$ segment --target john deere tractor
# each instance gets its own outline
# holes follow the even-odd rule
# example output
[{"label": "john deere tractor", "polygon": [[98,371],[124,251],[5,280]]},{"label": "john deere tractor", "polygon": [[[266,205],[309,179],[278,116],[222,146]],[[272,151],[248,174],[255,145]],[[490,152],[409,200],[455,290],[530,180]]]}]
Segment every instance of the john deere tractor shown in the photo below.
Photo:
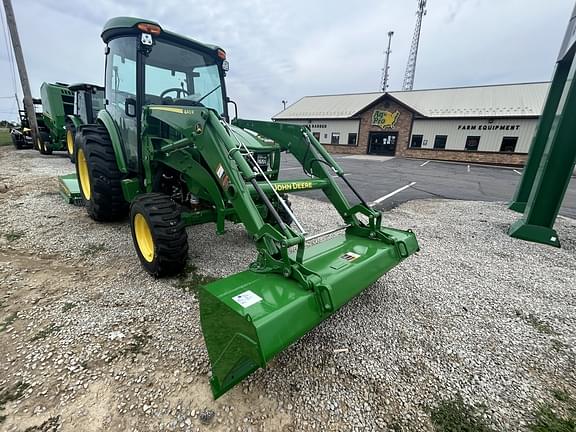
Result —
[{"label": "john deere tractor", "polygon": [[[99,222],[129,218],[135,250],[144,269],[155,277],[175,275],[183,270],[188,257],[189,244],[186,226],[214,222],[218,233],[224,233],[226,221],[242,224],[251,235],[258,253],[256,260],[246,270],[203,286],[199,293],[201,322],[212,369],[211,385],[214,397],[220,396],[325,319],[401,261],[419,249],[414,233],[381,226],[381,213],[370,207],[350,184],[342,169],[304,126],[238,119],[230,122],[224,78],[228,67],[224,50],[165,30],[156,22],[134,18],[121,17],[108,20],[101,36],[106,46],[105,105],[94,123],[80,127],[76,157],[76,175],[88,215]],[[328,232],[310,234],[300,222],[282,192],[298,192],[312,189],[321,189],[340,215],[341,222]],[[289,152],[300,162],[306,178],[296,181],[279,181],[280,152]],[[357,195],[357,203],[350,204],[334,179],[338,178]],[[75,181],[68,177],[62,184],[64,193],[70,190],[65,183]],[[330,235],[331,239],[311,245],[312,241]],[[200,250],[211,246],[195,244]]]},{"label": "john deere tractor", "polygon": [[74,161],[74,141],[76,130],[82,124],[91,124],[95,122],[98,111],[103,108],[103,101],[104,89],[96,85],[83,83],[71,85],[60,83],[45,83],[41,87],[41,96],[43,112],[43,125],[45,125],[45,133],[40,132],[40,139],[35,147],[43,154],[50,154],[54,151],[66,151],[71,160]]},{"label": "john deere tractor", "polygon": [[[19,109],[18,112],[20,120],[20,126],[11,129],[10,133],[13,145],[18,150],[26,148],[32,148],[35,146],[31,131],[31,128],[26,109]],[[45,125],[41,110],[41,99],[32,99],[40,136],[48,137],[48,131]]]}]

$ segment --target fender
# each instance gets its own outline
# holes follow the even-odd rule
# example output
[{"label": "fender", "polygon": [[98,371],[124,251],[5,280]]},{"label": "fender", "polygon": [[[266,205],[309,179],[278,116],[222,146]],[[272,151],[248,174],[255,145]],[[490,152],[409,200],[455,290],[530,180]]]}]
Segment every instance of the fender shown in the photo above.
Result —
[{"label": "fender", "polygon": [[74,115],[67,115],[66,118],[68,120],[71,122],[76,130],[84,123],[82,121],[78,116]]},{"label": "fender", "polygon": [[107,130],[111,140],[115,155],[118,168],[123,173],[128,173],[126,161],[122,145],[122,140],[119,132],[116,126],[115,122],[109,113],[105,110],[100,110],[97,117],[97,122],[102,124]]}]

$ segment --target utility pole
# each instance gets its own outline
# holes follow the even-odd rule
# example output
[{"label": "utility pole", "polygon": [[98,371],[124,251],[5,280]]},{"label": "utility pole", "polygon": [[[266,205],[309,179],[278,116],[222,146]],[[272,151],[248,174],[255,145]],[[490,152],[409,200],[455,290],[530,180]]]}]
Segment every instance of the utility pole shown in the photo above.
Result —
[{"label": "utility pole", "polygon": [[388,34],[388,46],[386,51],[385,52],[386,56],[385,61],[385,65],[382,71],[381,86],[381,92],[385,92],[388,87],[389,73],[389,63],[391,51],[391,40],[394,33],[393,31],[389,31]]},{"label": "utility pole", "polygon": [[14,12],[12,7],[11,0],[3,0],[3,3],[6,17],[7,25],[9,29],[11,39],[15,57],[18,68],[24,99],[24,105],[30,126],[33,142],[37,145],[39,137],[37,121],[27,73],[21,45],[16,24]]},{"label": "utility pole", "polygon": [[422,21],[423,16],[427,14],[426,7],[427,0],[418,0],[418,9],[416,14],[417,18],[416,24],[406,70],[402,90],[405,91],[411,91],[413,87],[416,69],[417,56],[418,52],[421,29]]}]

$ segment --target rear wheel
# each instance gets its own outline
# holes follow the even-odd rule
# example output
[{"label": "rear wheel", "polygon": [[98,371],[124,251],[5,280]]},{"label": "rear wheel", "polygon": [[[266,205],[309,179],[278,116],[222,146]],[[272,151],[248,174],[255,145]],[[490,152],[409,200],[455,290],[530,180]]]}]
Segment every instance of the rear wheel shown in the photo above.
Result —
[{"label": "rear wheel", "polygon": [[188,256],[188,242],[185,224],[181,219],[181,209],[169,196],[159,193],[147,193],[139,196],[133,201],[130,211],[131,230],[134,245],[141,263],[147,272],[156,277],[170,276],[183,272]]},{"label": "rear wheel", "polygon": [[74,142],[76,133],[76,129],[74,125],[71,121],[66,121],[66,148],[68,156],[73,164],[75,161],[75,149]]},{"label": "rear wheel", "polygon": [[82,134],[76,145],[76,172],[82,196],[85,202],[85,206],[90,217],[97,221],[112,221],[119,220],[125,217],[128,211],[128,204],[124,199],[120,182],[126,177],[118,168],[113,147],[106,128],[102,126],[95,126],[82,129]]}]

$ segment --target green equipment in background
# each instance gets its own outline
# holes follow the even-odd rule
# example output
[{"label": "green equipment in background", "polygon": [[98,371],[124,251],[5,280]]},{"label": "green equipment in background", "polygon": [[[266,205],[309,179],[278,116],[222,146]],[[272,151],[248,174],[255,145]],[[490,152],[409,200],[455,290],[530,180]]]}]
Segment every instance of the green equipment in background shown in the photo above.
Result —
[{"label": "green equipment in background", "polygon": [[514,198],[508,208],[525,214],[511,226],[508,232],[510,236],[522,239],[560,247],[559,236],[553,227],[575,167],[576,159],[576,63],[574,59],[576,51],[576,7],[575,5],[560,52],[542,116],[539,121],[537,131],[532,143],[527,163]]},{"label": "green equipment in background", "polygon": [[[342,169],[304,126],[237,119],[230,123],[224,76],[228,68],[225,51],[216,46],[203,44],[163,29],[155,22],[133,18],[121,17],[108,20],[101,35],[106,45],[106,105],[98,114],[96,123],[79,127],[76,145],[76,173],[79,189],[89,216],[98,221],[122,220],[128,216],[135,250],[145,270],[156,277],[175,275],[184,270],[189,248],[187,226],[213,222],[218,233],[225,232],[225,222],[241,223],[252,237],[258,252],[256,260],[244,271],[203,286],[199,292],[201,323],[212,368],[211,385],[214,397],[220,396],[320,323],[396,265],[420,249],[413,232],[382,227],[382,214],[368,205],[349,182]],[[335,228],[322,233],[309,234],[293,212],[285,193],[321,189],[339,215]],[[289,152],[297,159],[307,177],[301,180],[278,180],[282,152]],[[337,184],[338,179],[355,193],[358,202],[350,204]],[[62,192],[69,196],[74,177],[61,178]]]},{"label": "green equipment in background", "polygon": [[[26,109],[19,109],[18,111],[20,122],[20,126],[11,128],[10,132],[12,143],[17,150],[36,147],[35,146],[31,132],[31,128]],[[48,132],[44,123],[44,119],[41,110],[41,99],[32,99],[40,136],[47,136]]]},{"label": "green equipment in background", "polygon": [[74,160],[74,142],[76,131],[82,124],[93,124],[97,114],[103,107],[104,92],[102,87],[96,85],[84,83],[69,85],[58,83],[45,83],[41,87],[41,96],[43,111],[43,121],[47,134],[41,134],[42,138],[36,148],[43,154],[50,154],[54,151],[65,150],[73,162]]}]

